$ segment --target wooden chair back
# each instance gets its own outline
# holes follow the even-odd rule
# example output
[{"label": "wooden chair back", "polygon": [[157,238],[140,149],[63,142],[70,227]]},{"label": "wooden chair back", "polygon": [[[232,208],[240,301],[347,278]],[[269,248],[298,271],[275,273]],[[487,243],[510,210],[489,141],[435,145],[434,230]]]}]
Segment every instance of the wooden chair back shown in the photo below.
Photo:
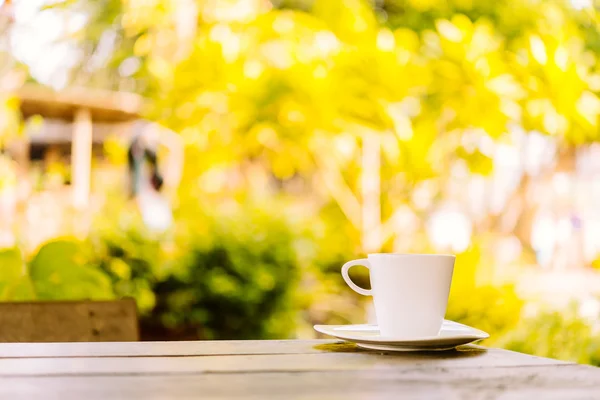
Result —
[{"label": "wooden chair back", "polygon": [[136,302],[130,298],[114,301],[51,301],[29,302],[12,302],[0,303],[0,342],[100,342],[123,341],[139,341],[139,334]]}]

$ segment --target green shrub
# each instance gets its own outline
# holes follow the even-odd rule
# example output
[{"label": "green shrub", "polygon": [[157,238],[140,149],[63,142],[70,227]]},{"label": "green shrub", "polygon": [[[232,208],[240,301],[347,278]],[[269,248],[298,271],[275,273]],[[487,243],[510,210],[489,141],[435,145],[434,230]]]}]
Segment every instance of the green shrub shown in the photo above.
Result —
[{"label": "green shrub", "polygon": [[163,244],[161,238],[151,234],[143,228],[140,221],[132,220],[125,226],[114,225],[114,221],[107,221],[95,227],[89,237],[86,250],[89,263],[104,271],[110,278],[115,294],[120,297],[132,297],[136,299],[138,310],[142,316],[148,313],[155,307],[156,300],[153,290],[154,286],[161,277],[162,268],[165,262],[165,252],[162,248]]},{"label": "green shrub", "polygon": [[210,233],[206,235],[197,235],[191,229],[191,239],[184,258],[170,276],[156,285],[155,290],[158,301],[152,315],[166,327],[183,327],[200,332],[200,336],[207,338],[249,339],[276,337],[288,337],[294,333],[294,317],[292,299],[292,291],[299,277],[299,268],[294,248],[294,236],[286,224],[279,220],[255,212],[247,215],[220,216],[216,218],[208,218],[203,222]]},{"label": "green shrub", "polygon": [[297,309],[292,295],[301,274],[296,249],[297,234],[292,231],[286,218],[269,215],[260,210],[247,208],[233,212],[220,212],[213,209],[211,216],[202,210],[185,209],[186,214],[178,216],[174,233],[154,235],[144,230],[137,220],[131,220],[129,226],[104,226],[90,237],[90,262],[106,272],[112,279],[115,293],[119,296],[133,296],[138,302],[142,320],[142,337],[150,339],[256,339],[289,337],[294,334]]},{"label": "green shrub", "polygon": [[498,345],[507,349],[539,356],[600,366],[600,340],[594,331],[589,321],[578,315],[574,304],[568,310],[552,311],[544,311],[534,316],[525,319],[513,330],[498,341]]}]

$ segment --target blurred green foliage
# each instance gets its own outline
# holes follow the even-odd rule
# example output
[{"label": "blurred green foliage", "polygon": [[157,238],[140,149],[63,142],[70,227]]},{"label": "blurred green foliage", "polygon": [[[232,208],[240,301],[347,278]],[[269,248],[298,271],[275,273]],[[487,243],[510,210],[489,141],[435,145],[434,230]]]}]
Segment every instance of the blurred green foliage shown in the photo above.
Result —
[{"label": "blurred green foliage", "polygon": [[95,230],[91,235],[86,247],[86,257],[88,262],[106,273],[110,278],[113,285],[114,291],[117,296],[130,296],[135,298],[139,310],[142,315],[146,314],[152,310],[156,303],[153,287],[159,279],[161,269],[165,261],[161,249],[160,241],[137,226],[130,226],[108,229]]},{"label": "blurred green foliage", "polygon": [[547,357],[600,366],[600,344],[598,340],[596,318],[589,319],[581,317],[574,304],[568,310],[552,311],[542,311],[531,317],[525,318],[518,327],[497,341],[498,345],[511,350]]},{"label": "blurred green foliage", "polygon": [[295,331],[297,315],[296,302],[293,296],[298,285],[301,269],[295,245],[299,238],[285,218],[257,208],[246,208],[236,211],[208,211],[198,207],[184,209],[185,216],[179,215],[177,230],[170,235],[149,233],[137,219],[130,220],[127,226],[110,226],[98,227],[91,236],[88,263],[97,267],[110,276],[116,295],[136,297],[142,320],[142,334],[145,338],[194,339],[239,339],[292,337]]},{"label": "blurred green foliage", "polygon": [[81,299],[99,299],[112,297],[112,288],[111,283],[107,276],[92,266],[88,265],[82,255],[82,244],[74,241],[60,241],[56,240],[46,244],[40,248],[28,265],[28,271],[37,299],[44,300],[66,299],[70,300]]},{"label": "blurred green foliage", "polygon": [[87,299],[98,300],[109,299],[114,297],[111,283],[107,275],[98,269],[88,264],[83,252],[85,248],[84,243],[73,239],[55,239],[41,246],[30,260],[24,260],[20,250],[16,248],[11,248],[0,251],[1,272],[0,277],[0,299],[7,301],[45,300],[72,300]]},{"label": "blurred green foliage", "polygon": [[[292,337],[295,329],[295,313],[292,293],[297,287],[300,271],[294,246],[295,236],[285,222],[258,210],[248,213],[241,213],[202,220],[197,215],[192,219],[195,226],[191,227],[190,242],[184,257],[177,265],[177,269],[154,288],[158,301],[153,313],[165,326],[193,328],[201,331],[204,338],[250,339]],[[205,225],[197,230],[197,224]],[[203,235],[198,232],[208,232]]]}]

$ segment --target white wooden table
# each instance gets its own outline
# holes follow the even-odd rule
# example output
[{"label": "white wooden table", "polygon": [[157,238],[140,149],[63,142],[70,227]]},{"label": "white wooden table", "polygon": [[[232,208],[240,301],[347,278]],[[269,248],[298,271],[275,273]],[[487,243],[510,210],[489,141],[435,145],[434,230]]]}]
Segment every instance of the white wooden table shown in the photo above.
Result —
[{"label": "white wooden table", "polygon": [[450,352],[428,353],[387,353],[366,351],[335,340],[294,341],[234,341],[75,343],[0,343],[0,399],[82,399],[86,400],[105,399],[264,399],[268,398],[297,399],[504,399],[544,400],[553,399],[600,399],[600,369],[502,350],[471,346]]}]

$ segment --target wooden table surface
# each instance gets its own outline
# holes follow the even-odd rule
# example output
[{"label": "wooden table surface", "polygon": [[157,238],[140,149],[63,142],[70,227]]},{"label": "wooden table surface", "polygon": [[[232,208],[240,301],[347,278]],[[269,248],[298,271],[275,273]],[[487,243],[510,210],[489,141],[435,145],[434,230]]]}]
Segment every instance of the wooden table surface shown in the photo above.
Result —
[{"label": "wooden table surface", "polygon": [[292,341],[228,341],[93,343],[0,343],[0,399],[81,399],[85,400],[106,399],[262,399],[271,398],[294,399],[504,399],[544,400],[551,399],[600,399],[600,368],[569,363],[502,350],[471,346],[448,352],[412,353],[390,353],[361,350],[353,345],[333,340]]}]

